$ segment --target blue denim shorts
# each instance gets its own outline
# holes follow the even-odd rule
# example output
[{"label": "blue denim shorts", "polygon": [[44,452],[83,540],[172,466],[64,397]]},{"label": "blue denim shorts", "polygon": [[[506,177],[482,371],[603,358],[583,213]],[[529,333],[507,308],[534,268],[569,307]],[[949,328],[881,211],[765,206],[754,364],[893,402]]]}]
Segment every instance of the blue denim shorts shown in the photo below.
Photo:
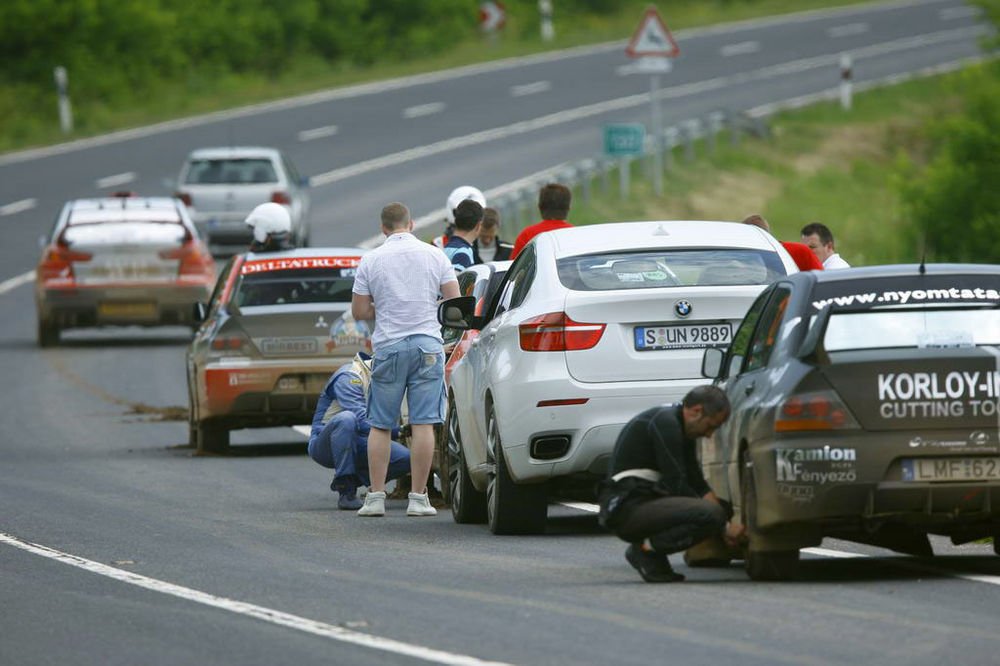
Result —
[{"label": "blue denim shorts", "polygon": [[368,416],[372,426],[382,429],[389,430],[399,424],[402,400],[405,392],[408,406],[409,424],[437,424],[443,422],[445,390],[444,383],[444,355],[442,344],[433,337],[422,335],[413,335],[376,350],[374,355],[370,390],[368,400]]}]

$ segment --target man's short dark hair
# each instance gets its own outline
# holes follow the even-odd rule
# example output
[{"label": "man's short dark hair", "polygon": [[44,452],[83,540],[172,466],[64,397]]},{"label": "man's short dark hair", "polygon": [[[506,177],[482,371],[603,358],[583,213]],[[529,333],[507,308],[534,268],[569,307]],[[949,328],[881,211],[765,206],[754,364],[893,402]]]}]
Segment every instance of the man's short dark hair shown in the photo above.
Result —
[{"label": "man's short dark hair", "polygon": [[465,232],[471,231],[482,221],[484,212],[483,207],[477,202],[471,199],[467,199],[460,202],[454,210],[455,225],[458,230]]},{"label": "man's short dark hair", "polygon": [[758,214],[752,214],[743,219],[742,223],[745,224],[756,226],[766,231],[770,231],[770,226],[766,219],[762,216]]},{"label": "man's short dark hair", "polygon": [[683,406],[687,408],[692,408],[696,406],[702,406],[704,416],[711,417],[723,413],[729,413],[730,409],[730,403],[724,391],[713,385],[702,385],[691,389],[685,396],[683,400]]},{"label": "man's short dark hair", "polygon": [[539,192],[538,207],[541,214],[544,219],[555,219],[564,220],[567,218],[570,208],[572,196],[571,190],[564,185],[556,183],[550,183],[543,186]]},{"label": "man's short dark hair", "polygon": [[382,228],[390,231],[404,228],[409,224],[410,218],[410,210],[403,204],[398,202],[394,202],[387,205],[382,209],[381,216],[381,220]]},{"label": "man's short dark hair", "polygon": [[823,245],[834,244],[834,239],[831,230],[824,224],[818,222],[814,222],[804,226],[800,232],[801,236],[805,236],[816,235]]},{"label": "man's short dark hair", "polygon": [[496,209],[489,207],[484,209],[482,228],[484,230],[499,228],[500,222],[500,214]]}]

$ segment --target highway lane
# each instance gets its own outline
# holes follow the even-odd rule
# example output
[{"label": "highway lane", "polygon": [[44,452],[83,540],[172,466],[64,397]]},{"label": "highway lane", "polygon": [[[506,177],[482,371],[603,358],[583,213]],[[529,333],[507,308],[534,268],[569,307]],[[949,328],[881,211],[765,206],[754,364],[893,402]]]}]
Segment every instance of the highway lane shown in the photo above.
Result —
[{"label": "highway lane", "polygon": [[[483,526],[459,526],[444,512],[433,519],[403,518],[403,502],[393,502],[386,520],[365,521],[335,510],[327,472],[303,456],[303,437],[285,428],[235,434],[235,456],[193,457],[180,416],[186,403],[183,353],[189,335],[181,328],[68,333],[66,346],[43,352],[35,347],[31,289],[21,285],[0,294],[0,374],[6,382],[0,427],[0,535],[40,544],[125,573],[88,570],[0,541],[0,663],[420,663],[413,654],[427,647],[438,663],[476,663],[477,658],[511,663],[940,663],[958,653],[975,664],[993,660],[1000,639],[995,632],[1000,564],[986,546],[954,549],[936,542],[937,552],[955,554],[925,563],[850,544],[824,543],[827,549],[875,556],[844,560],[827,554],[806,554],[802,581],[787,586],[749,583],[739,568],[690,571],[675,557],[691,582],[669,588],[643,585],[621,556],[625,545],[602,533],[588,511],[554,507],[548,535],[533,538],[493,538]],[[314,190],[317,213],[331,215],[318,240],[370,237],[376,212],[389,195],[410,201],[418,215],[440,207],[444,195],[456,184],[477,176],[490,189],[530,172],[592,153],[604,119],[645,119],[641,100],[636,105],[552,125],[346,178]],[[0,167],[0,203],[37,198],[35,208],[0,217],[11,239],[0,249],[9,276],[32,267],[37,230],[50,220],[34,217],[68,197],[95,192],[95,179],[133,172],[132,187],[146,191],[177,165],[188,146],[173,132]],[[313,174],[433,142],[449,132],[447,114],[456,107],[410,119],[428,125],[413,136],[399,129],[382,138],[351,132],[336,117],[319,113],[295,125],[270,121],[248,126],[263,131],[284,124],[282,144]],[[669,113],[678,120],[727,104],[741,109],[830,87],[832,74],[821,66],[767,79],[760,69],[789,60],[817,57],[817,49],[730,69],[722,66],[670,86],[690,85],[669,98]],[[975,53],[974,39],[944,39],[935,50],[915,47],[860,60],[858,76],[880,76],[951,60]],[[514,116],[511,103],[476,104],[486,129],[572,108],[552,100]],[[723,46],[754,41],[765,25],[733,34],[705,31],[722,58],[751,60],[761,52],[722,56]],[[939,11],[960,6],[946,2],[918,3],[919,27],[930,23],[928,35],[969,17],[942,20]],[[617,77],[611,95],[583,96],[598,102],[642,95],[645,77]],[[533,70],[520,77],[505,69],[461,78],[475,81],[489,73],[528,83],[559,78]],[[299,142],[294,132],[337,124],[337,133],[313,141]],[[818,32],[859,23],[856,13],[825,18]],[[124,579],[129,571],[165,585],[140,589]],[[371,646],[337,635],[337,628],[375,638]],[[436,95],[405,96],[406,107],[434,103]],[[553,95],[554,89],[517,97],[518,103]],[[856,27],[837,39],[872,39]],[[235,603],[207,606],[200,592]],[[356,155],[340,162],[342,140]],[[211,140],[213,124],[193,127]]]}]

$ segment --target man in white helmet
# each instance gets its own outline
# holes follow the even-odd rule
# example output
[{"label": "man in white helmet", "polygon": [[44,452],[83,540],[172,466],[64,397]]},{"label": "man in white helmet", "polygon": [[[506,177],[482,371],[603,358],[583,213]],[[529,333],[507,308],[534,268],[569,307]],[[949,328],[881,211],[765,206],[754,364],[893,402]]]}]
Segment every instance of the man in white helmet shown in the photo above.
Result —
[{"label": "man in white helmet", "polygon": [[454,232],[455,228],[455,210],[462,201],[470,199],[476,202],[485,209],[486,205],[486,200],[484,195],[478,188],[466,185],[455,188],[449,195],[446,201],[445,211],[446,213],[446,227],[443,235],[434,239],[433,244],[443,249]]},{"label": "man in white helmet", "polygon": [[292,249],[293,246],[290,241],[291,225],[290,215],[286,207],[276,203],[270,202],[258,205],[248,216],[244,222],[253,230],[253,240],[250,246],[250,252],[271,252]]}]

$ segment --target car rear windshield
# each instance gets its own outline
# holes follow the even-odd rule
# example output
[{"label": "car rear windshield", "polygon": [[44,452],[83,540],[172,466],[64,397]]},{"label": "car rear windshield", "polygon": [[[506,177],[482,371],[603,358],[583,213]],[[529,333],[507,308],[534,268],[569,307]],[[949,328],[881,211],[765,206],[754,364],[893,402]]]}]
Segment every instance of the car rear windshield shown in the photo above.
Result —
[{"label": "car rear windshield", "polygon": [[271,160],[264,158],[249,158],[245,159],[208,159],[191,161],[185,176],[185,184],[241,184],[274,183],[278,180]]},{"label": "car rear windshield", "polygon": [[62,233],[62,241],[69,245],[147,245],[178,244],[186,238],[186,230],[182,224],[175,222],[162,222],[129,220],[97,223],[91,222],[79,224],[69,224]]},{"label": "car rear windshield", "polygon": [[352,301],[352,290],[356,269],[352,268],[336,269],[325,268],[270,271],[242,275],[236,289],[234,299],[239,307],[319,303],[343,303]]},{"label": "car rear windshield", "polygon": [[778,254],[769,250],[738,249],[665,249],[583,255],[563,258],[557,261],[559,279],[566,288],[579,291],[621,290],[692,286],[749,285],[765,285],[787,274]]},{"label": "car rear windshield", "polygon": [[1000,310],[992,308],[972,309],[949,307],[944,308],[921,310],[884,310],[860,312],[832,312],[824,337],[824,347],[828,351],[893,348],[932,348],[965,347],[1000,344]]}]

